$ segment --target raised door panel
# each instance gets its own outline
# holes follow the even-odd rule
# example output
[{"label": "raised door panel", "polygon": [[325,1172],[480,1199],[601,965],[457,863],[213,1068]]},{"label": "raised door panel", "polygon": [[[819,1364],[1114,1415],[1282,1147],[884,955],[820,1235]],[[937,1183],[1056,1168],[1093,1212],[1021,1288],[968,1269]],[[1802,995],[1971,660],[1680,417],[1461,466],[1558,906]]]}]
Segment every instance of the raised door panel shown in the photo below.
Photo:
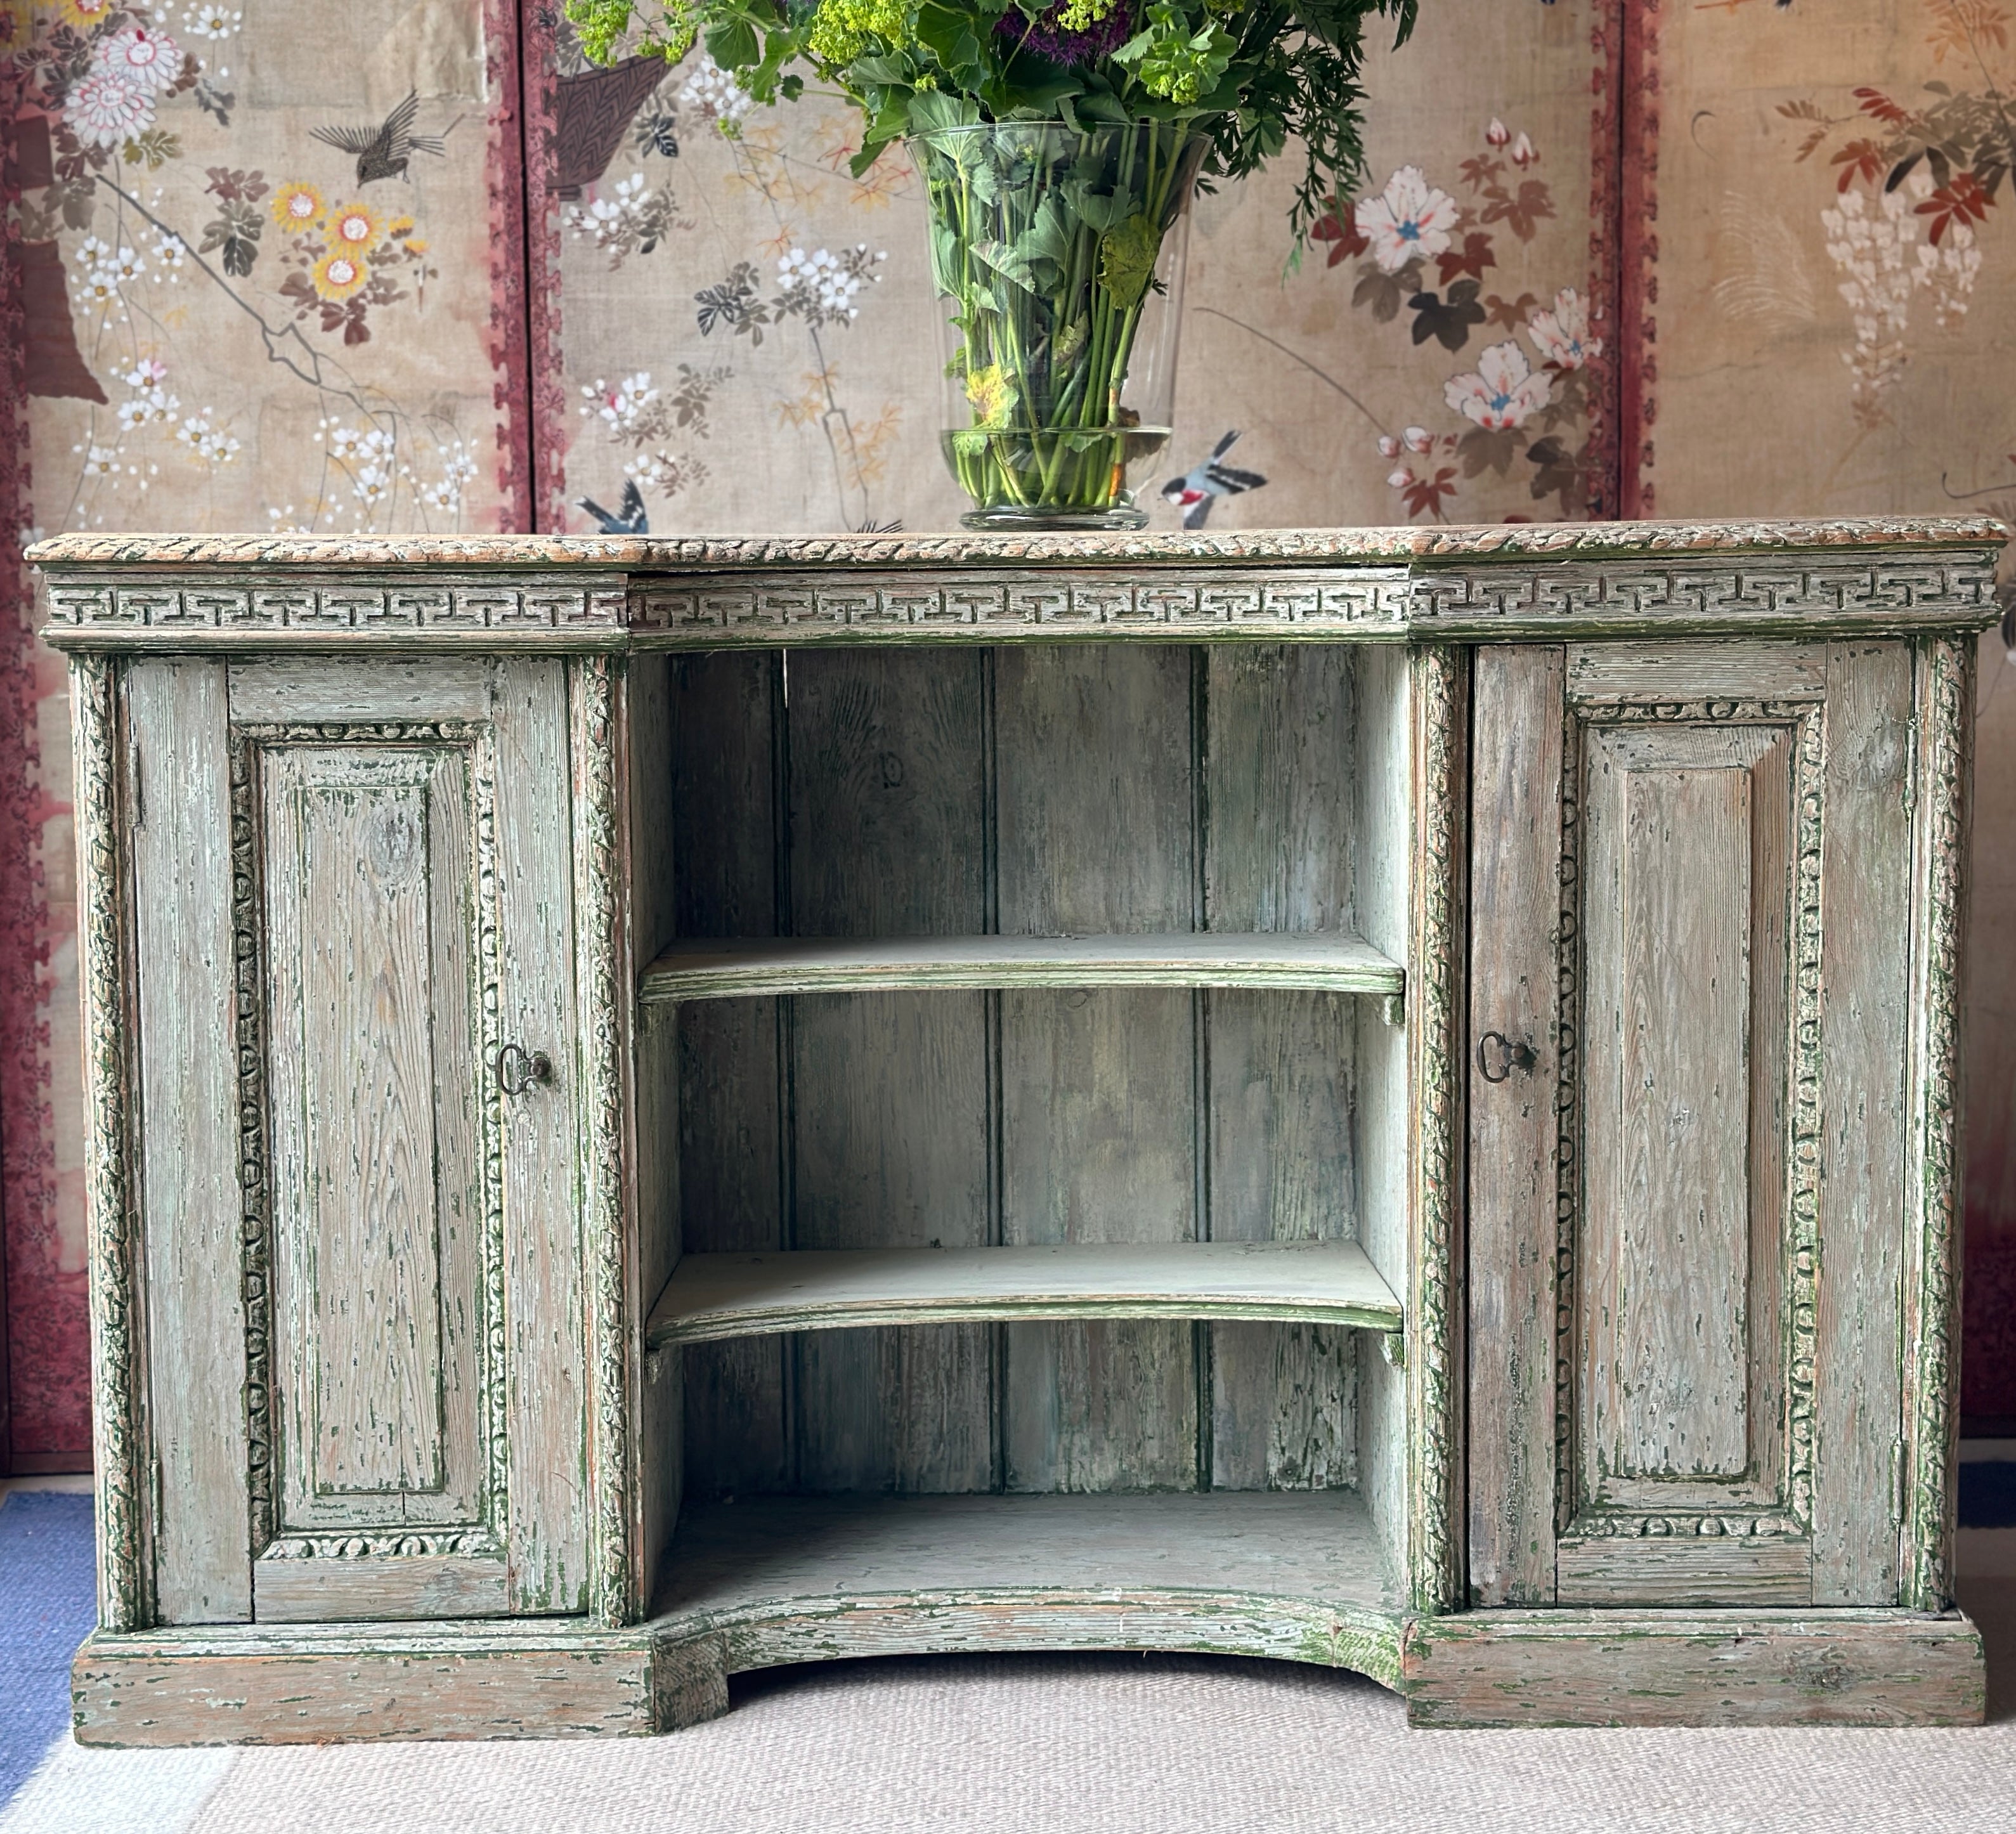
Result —
[{"label": "raised door panel", "polygon": [[1473,886],[1470,1374],[1471,1595],[1478,1604],[1887,1604],[1898,1595],[1894,1461],[1899,1425],[1903,1114],[1910,916],[1909,646],[1758,643],[1489,648],[1478,659]]},{"label": "raised door panel", "polygon": [[[586,1570],[578,1202],[574,1188],[570,859],[564,665],[508,662],[427,675],[394,662],[323,662],[234,668],[231,685],[239,960],[240,1102],[252,1225],[247,1232],[254,1602],[258,1620],[472,1616],[581,1608]],[[499,1054],[508,1043],[548,1054],[549,1076],[514,1095],[502,1087]]]}]

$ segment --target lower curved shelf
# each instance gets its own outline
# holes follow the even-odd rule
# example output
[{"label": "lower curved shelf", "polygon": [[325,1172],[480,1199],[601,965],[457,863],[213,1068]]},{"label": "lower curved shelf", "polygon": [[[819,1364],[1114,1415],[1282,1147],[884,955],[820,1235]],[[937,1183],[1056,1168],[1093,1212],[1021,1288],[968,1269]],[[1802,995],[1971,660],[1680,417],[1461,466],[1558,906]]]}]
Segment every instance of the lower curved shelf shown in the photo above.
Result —
[{"label": "lower curved shelf", "polygon": [[667,1718],[688,1724],[725,1707],[725,1674],[783,1664],[873,1656],[1046,1651],[1148,1650],[1240,1655],[1348,1668],[1397,1688],[1405,1613],[1387,1576],[1370,1517],[1352,1492],[1123,1495],[772,1498],[704,1507],[686,1517],[664,1563],[670,1577],[650,1620],[666,1666]]}]

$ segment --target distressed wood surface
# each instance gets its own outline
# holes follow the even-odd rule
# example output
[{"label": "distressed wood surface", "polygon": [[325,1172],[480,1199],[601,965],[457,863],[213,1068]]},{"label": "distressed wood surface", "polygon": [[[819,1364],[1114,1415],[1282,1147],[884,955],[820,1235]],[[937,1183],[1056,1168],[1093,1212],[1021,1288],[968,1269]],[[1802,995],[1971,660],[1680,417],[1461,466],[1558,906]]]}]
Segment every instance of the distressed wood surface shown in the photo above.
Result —
[{"label": "distressed wood surface", "polygon": [[230,715],[234,723],[265,724],[483,721],[491,715],[492,668],[481,658],[387,658],[320,656],[268,657],[228,665]]},{"label": "distressed wood surface", "polygon": [[335,1634],[309,1626],[206,1638],[160,1632],[92,1636],[79,1652],[71,1671],[74,1735],[82,1745],[121,1747],[646,1735],[656,1729],[651,1642],[646,1635],[516,1626],[473,1630],[445,1625],[426,1627],[356,1626]]},{"label": "distressed wood surface", "polygon": [[513,1610],[577,1612],[589,1604],[589,1497],[588,1479],[587,1253],[581,1187],[584,1077],[575,1021],[572,799],[556,790],[572,782],[567,684],[559,664],[515,658],[498,664],[495,737],[500,953],[498,1022],[504,1039],[552,1054],[553,1079],[517,1098],[502,1096],[493,1075],[486,1080],[485,1098],[501,1108],[503,1187],[507,1194],[505,1300],[509,1382],[505,1415],[509,1461],[507,1554]]},{"label": "distressed wood surface", "polygon": [[1566,689],[1578,704],[1665,700],[1671,701],[1772,700],[1820,700],[1827,685],[1827,646],[1823,643],[1789,643],[1754,638],[1738,644],[1716,640],[1683,640],[1665,643],[1574,643],[1567,650]]},{"label": "distressed wood surface", "polygon": [[[676,934],[689,939],[773,935],[779,914],[779,849],[780,667],[776,658],[700,654],[670,663],[671,777],[668,794]],[[785,1248],[786,1176],[779,1003],[769,999],[685,1005],[663,1016],[677,1025],[681,1234],[686,1252],[745,1252]],[[685,1486],[689,1496],[745,1494],[784,1488],[790,1475],[783,1340],[775,1336],[694,1346],[683,1352]]]},{"label": "distressed wood surface", "polygon": [[[1204,660],[1201,747],[1202,920],[1219,947],[1245,930],[1265,947],[1323,931],[1359,948],[1398,982],[1403,971],[1348,934],[1355,924],[1357,652],[1327,644],[1212,649]],[[1353,1002],[1316,993],[1215,992],[1203,1002],[1208,1228],[1214,1241],[1350,1241],[1358,1232],[1358,1196],[1352,1122],[1355,1080]],[[1357,1475],[1357,1346],[1348,1332],[1319,1325],[1214,1324],[1209,1332],[1209,1483],[1226,1488],[1316,1487],[1354,1483]]]},{"label": "distressed wood surface", "polygon": [[1960,1171],[1957,1155],[1962,1119],[1960,1018],[1977,650],[1972,642],[1939,639],[1918,646],[1914,663],[1915,748],[1910,1088],[1913,1107],[1906,1161],[1907,1236],[1904,1340],[1909,1384],[1902,1483],[1905,1488],[1903,1602],[1921,1610],[1943,1609],[1950,1603],[1954,1576],[1960,1338]]},{"label": "distressed wood surface", "polygon": [[1964,1725],[1980,1724],[1985,1710],[1985,1671],[1981,1638],[1967,1619],[1863,1611],[1558,1611],[1479,1612],[1416,1621],[1407,1631],[1402,1688],[1414,1726],[1519,1727],[1523,1726]]},{"label": "distressed wood surface", "polygon": [[1756,906],[1788,895],[1783,815],[1791,791],[1784,728],[1594,729],[1588,738],[1582,917],[1586,1088],[1582,1112],[1586,1173],[1579,1342],[1583,1497],[1589,1504],[1647,1501],[1647,1487],[1674,1480],[1751,1480],[1751,1410],[1757,1400],[1749,1337],[1751,1212],[1751,975],[1787,975],[1782,923],[1775,960],[1752,960]]},{"label": "distressed wood surface", "polygon": [[[787,659],[789,906],[794,933],[851,938],[975,933],[988,924],[985,665],[980,654],[836,650]],[[988,1007],[981,994],[862,993],[801,997],[790,1001],[790,1244],[801,1250],[982,1248],[992,1235]],[[938,1491],[989,1488],[994,1479],[992,1334],[970,1324],[823,1333],[792,1339],[797,1482],[818,1491]]]},{"label": "distressed wood surface", "polygon": [[1819,1189],[1820,1281],[1814,1369],[1813,1602],[1823,1605],[1899,1603],[1903,1375],[1898,1347],[1903,1328],[1910,985],[1909,953],[1899,943],[1912,931],[1910,794],[1913,660],[1907,644],[1835,643],[1830,650],[1822,905],[1821,1023],[1826,1061],[1820,1146],[1826,1173]]},{"label": "distressed wood surface", "polygon": [[361,744],[268,748],[263,778],[275,1351],[283,1420],[279,1528],[359,1531],[480,1520],[486,1502],[488,1452],[481,1429],[484,1285],[468,906],[473,881],[464,758],[457,750]]},{"label": "distressed wood surface", "polygon": [[1353,935],[1214,933],[1176,935],[886,937],[853,942],[816,936],[733,943],[679,942],[645,971],[639,996],[648,1002],[808,993],[900,989],[1108,986],[1245,988],[1280,987],[1388,995],[1402,992],[1405,971]]},{"label": "distressed wood surface", "polygon": [[511,1609],[506,1568],[502,1559],[455,1555],[404,1554],[386,1558],[339,1555],[310,1558],[263,1558],[254,1563],[254,1618],[261,1624],[356,1620],[367,1621],[465,1620],[502,1617]]},{"label": "distressed wood surface", "polygon": [[72,754],[76,785],[79,977],[83,1020],[84,1170],[90,1327],[98,1622],[110,1631],[131,1630],[151,1619],[152,1575],[143,1335],[144,1273],[134,1144],[131,914],[127,895],[129,778],[121,739],[117,666],[106,658],[78,658],[70,662]]},{"label": "distressed wood surface", "polygon": [[1237,1241],[800,1251],[779,1254],[688,1256],[679,1267],[646,1329],[653,1346],[758,1332],[977,1318],[1104,1317],[1298,1319],[1377,1329],[1398,1329],[1401,1306],[1354,1241]]},{"label": "distressed wood surface", "polygon": [[1802,1606],[1813,1604],[1814,1549],[1811,1540],[1782,1535],[1724,1534],[1563,1538],[1557,1546],[1557,1598],[1563,1605],[1604,1606],[1737,1605],[1763,1607]]},{"label": "distressed wood surface", "polygon": [[1409,856],[1414,998],[1407,1025],[1408,1185],[1406,1412],[1408,1580],[1410,1603],[1426,1612],[1460,1609],[1467,1590],[1463,1471],[1467,1251],[1461,1193],[1465,1190],[1465,1079],[1460,1054],[1463,1024],[1459,997],[1467,947],[1463,877],[1467,852],[1470,656],[1452,646],[1430,646],[1413,654],[1413,845]]},{"label": "distressed wood surface", "polygon": [[136,661],[126,675],[124,708],[133,769],[129,813],[137,1019],[137,1098],[147,1403],[153,1461],[153,1603],[158,1621],[175,1624],[244,1621],[251,1613],[246,1313],[242,1295],[236,1010],[227,690],[223,664],[191,660]]},{"label": "distressed wood surface", "polygon": [[[996,658],[999,930],[1005,935],[1171,933],[1196,927],[1199,891],[1193,783],[1195,665],[1187,650],[1060,647],[1003,651]],[[1009,1244],[1195,1240],[1199,1237],[1197,994],[1147,989],[1016,990],[1001,996],[1002,1240]],[[1015,1324],[1006,1329],[1003,1437],[1007,1487],[1028,1490],[1190,1487],[1199,1470],[1197,1335],[1184,1323]]]},{"label": "distressed wood surface", "polygon": [[[1564,653],[1558,647],[1481,647],[1474,657],[1470,897],[1474,913],[1465,1073],[1470,1085],[1468,1230],[1469,1585],[1471,1603],[1485,1606],[1550,1603],[1555,1588],[1557,1307],[1569,1296],[1557,1291],[1557,967],[1561,913]],[[1532,1048],[1535,1061],[1527,1070],[1504,1066],[1502,1081],[1485,1082],[1477,1062],[1481,1040],[1490,1031]]]}]

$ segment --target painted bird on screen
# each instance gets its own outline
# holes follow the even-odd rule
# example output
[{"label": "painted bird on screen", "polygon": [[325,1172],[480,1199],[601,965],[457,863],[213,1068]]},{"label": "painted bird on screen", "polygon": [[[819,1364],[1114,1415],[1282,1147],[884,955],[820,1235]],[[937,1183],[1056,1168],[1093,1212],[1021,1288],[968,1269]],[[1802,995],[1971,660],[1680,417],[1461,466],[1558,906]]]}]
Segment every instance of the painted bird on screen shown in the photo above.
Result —
[{"label": "painted bird on screen", "polygon": [[602,534],[646,535],[649,531],[646,512],[639,488],[634,479],[626,481],[617,511],[614,514],[594,500],[585,497],[578,500],[575,506],[595,519]]},{"label": "painted bird on screen", "polygon": [[1204,526],[1214,503],[1220,497],[1237,494],[1265,485],[1269,480],[1259,474],[1225,466],[1221,461],[1241,434],[1237,429],[1226,433],[1208,457],[1179,477],[1171,479],[1162,488],[1162,498],[1180,511],[1182,528],[1193,531]]},{"label": "painted bird on screen", "polygon": [[388,177],[407,178],[409,159],[415,152],[443,156],[445,145],[441,136],[417,135],[412,131],[417,117],[418,99],[416,90],[396,106],[376,129],[367,125],[355,127],[325,126],[311,129],[312,139],[355,156],[357,182],[361,186]]}]

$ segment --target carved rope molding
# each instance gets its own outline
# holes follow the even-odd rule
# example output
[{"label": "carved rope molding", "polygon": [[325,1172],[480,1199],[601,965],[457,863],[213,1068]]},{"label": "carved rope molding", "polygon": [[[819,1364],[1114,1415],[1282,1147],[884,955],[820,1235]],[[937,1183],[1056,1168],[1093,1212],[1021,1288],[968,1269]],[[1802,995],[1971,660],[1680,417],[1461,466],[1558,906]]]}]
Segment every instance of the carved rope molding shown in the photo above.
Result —
[{"label": "carved rope molding", "polygon": [[95,1346],[95,1421],[99,1622],[109,1631],[143,1628],[151,1616],[144,1548],[143,1448],[138,1403],[131,1252],[135,1234],[127,1115],[130,1044],[125,982],[126,942],[121,917],[121,797],[115,672],[107,659],[79,658],[71,663],[74,755],[78,805],[81,964],[88,1117],[85,1145],[90,1314]]},{"label": "carved rope molding", "polygon": [[590,1288],[593,1551],[591,1559],[595,1616],[607,1627],[618,1627],[639,1616],[643,1602],[635,1596],[639,1563],[632,1558],[629,1358],[626,1339],[623,1014],[617,968],[621,913],[616,800],[614,670],[607,656],[582,658],[571,672],[578,986],[585,1004],[587,1244]]},{"label": "carved rope molding", "polygon": [[1456,877],[1463,851],[1463,814],[1467,657],[1451,647],[1431,645],[1417,651],[1414,667],[1416,752],[1420,787],[1416,854],[1416,915],[1408,1008],[1417,1147],[1412,1285],[1406,1338],[1413,1533],[1409,1590],[1414,1609],[1431,1612],[1461,1608],[1467,1592],[1466,1558],[1461,1540],[1462,1421],[1457,1333],[1463,1304],[1459,1270],[1460,1081],[1456,1060],[1463,939]]},{"label": "carved rope molding", "polygon": [[1916,1330],[1910,1347],[1915,1403],[1906,1521],[1903,1603],[1921,1611],[1942,1611],[1951,1604],[1954,1477],[1951,1435],[1957,1367],[1958,1282],[1955,1265],[1957,1108],[1960,1086],[1959,1032],[1967,784],[1975,652],[1973,644],[1939,639],[1920,647],[1919,865],[1924,914],[1913,967],[1915,1113],[1911,1145]]},{"label": "carved rope molding", "polygon": [[501,1156],[503,1119],[493,1097],[484,1119],[480,1218],[484,1359],[478,1378],[485,1450],[485,1522],[437,1528],[303,1532],[283,1527],[272,1350],[275,1332],[265,978],[268,965],[260,852],[258,779],[264,750],[278,745],[381,744],[451,747],[463,752],[475,854],[483,1062],[491,1061],[496,1031],[498,969],[497,867],[491,729],[482,722],[236,722],[230,730],[232,906],[237,978],[236,1009],[242,1214],[241,1285],[247,1325],[247,1414],[251,1553],[257,1559],[503,1555],[495,1536],[504,1513],[509,1465],[505,1417],[504,1223]]},{"label": "carved rope molding", "polygon": [[[1555,1414],[1557,1532],[1582,1539],[1809,1534],[1813,1489],[1821,1143],[1821,986],[1825,731],[1822,706],[1812,701],[1708,700],[1567,704],[1564,718],[1561,800],[1560,938],[1558,947]],[[1787,726],[1793,733],[1797,845],[1788,942],[1793,971],[1787,1027],[1790,1137],[1785,1219],[1786,1437],[1779,1503],[1665,1511],[1593,1504],[1584,1496],[1576,1438],[1577,1312],[1582,1207],[1580,829],[1585,736],[1590,726],[1683,724]]]}]

